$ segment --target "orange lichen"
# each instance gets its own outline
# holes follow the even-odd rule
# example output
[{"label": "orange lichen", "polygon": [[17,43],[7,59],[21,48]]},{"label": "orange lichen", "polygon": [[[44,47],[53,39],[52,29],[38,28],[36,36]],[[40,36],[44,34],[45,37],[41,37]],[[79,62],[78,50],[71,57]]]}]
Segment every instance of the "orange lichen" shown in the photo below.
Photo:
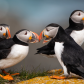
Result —
[{"label": "orange lichen", "polygon": [[[51,79],[50,76],[45,76],[41,77],[37,77],[24,81],[19,82],[16,84],[84,84],[84,80],[82,79],[76,78],[78,77],[72,77],[74,78],[60,80],[56,79]],[[52,70],[48,72],[50,74],[47,74],[52,76],[55,75],[63,74],[63,72],[60,68],[59,70]]]}]

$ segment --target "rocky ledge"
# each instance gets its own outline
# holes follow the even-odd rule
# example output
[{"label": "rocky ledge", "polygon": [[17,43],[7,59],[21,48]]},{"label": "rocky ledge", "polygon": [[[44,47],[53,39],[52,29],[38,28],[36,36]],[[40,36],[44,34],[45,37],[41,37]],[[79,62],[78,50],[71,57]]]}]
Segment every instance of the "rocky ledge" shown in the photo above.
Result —
[{"label": "rocky ledge", "polygon": [[56,69],[58,70],[54,70],[48,71],[48,75],[47,76],[37,77],[24,81],[19,82],[16,84],[84,84],[84,79],[80,79],[79,77],[73,76],[72,78],[66,79],[60,79],[62,80],[55,79],[51,79],[50,76],[57,75],[58,76],[64,73],[63,72],[61,69]]}]

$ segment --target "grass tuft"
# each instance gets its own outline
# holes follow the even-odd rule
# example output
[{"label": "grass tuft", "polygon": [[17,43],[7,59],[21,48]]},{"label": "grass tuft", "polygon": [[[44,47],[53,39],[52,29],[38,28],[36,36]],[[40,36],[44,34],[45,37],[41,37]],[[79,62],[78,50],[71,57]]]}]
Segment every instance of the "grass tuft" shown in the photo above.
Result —
[{"label": "grass tuft", "polygon": [[20,80],[27,80],[35,77],[42,76],[46,76],[47,75],[47,71],[39,72],[41,71],[35,72],[37,71],[30,72],[23,69],[22,69],[20,73]]}]

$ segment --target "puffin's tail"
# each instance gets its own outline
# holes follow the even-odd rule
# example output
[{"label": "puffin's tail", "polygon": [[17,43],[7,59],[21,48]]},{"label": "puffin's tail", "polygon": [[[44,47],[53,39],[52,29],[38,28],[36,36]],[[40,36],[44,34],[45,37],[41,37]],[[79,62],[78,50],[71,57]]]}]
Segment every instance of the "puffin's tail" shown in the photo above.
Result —
[{"label": "puffin's tail", "polygon": [[71,72],[76,74],[82,77],[83,79],[84,77],[84,67],[81,65],[77,67],[72,67],[71,70]]}]

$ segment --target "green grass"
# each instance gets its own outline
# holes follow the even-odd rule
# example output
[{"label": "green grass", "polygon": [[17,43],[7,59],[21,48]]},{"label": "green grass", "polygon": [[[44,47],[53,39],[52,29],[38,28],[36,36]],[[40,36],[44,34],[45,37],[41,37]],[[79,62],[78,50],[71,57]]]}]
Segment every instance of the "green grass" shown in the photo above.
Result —
[{"label": "green grass", "polygon": [[[34,69],[32,72],[27,71],[24,69],[22,69],[22,70],[18,72],[19,73],[21,74],[17,76],[13,76],[14,80],[12,81],[5,80],[0,77],[0,84],[6,84],[4,83],[9,84],[16,84],[16,83],[21,81],[30,79],[35,77],[42,76],[46,76],[47,75],[47,71],[41,71],[43,72],[38,71],[37,73]],[[8,72],[12,74],[13,73],[17,73],[17,72],[12,71],[14,72],[10,71]],[[4,74],[2,73],[0,73],[0,74]]]}]

